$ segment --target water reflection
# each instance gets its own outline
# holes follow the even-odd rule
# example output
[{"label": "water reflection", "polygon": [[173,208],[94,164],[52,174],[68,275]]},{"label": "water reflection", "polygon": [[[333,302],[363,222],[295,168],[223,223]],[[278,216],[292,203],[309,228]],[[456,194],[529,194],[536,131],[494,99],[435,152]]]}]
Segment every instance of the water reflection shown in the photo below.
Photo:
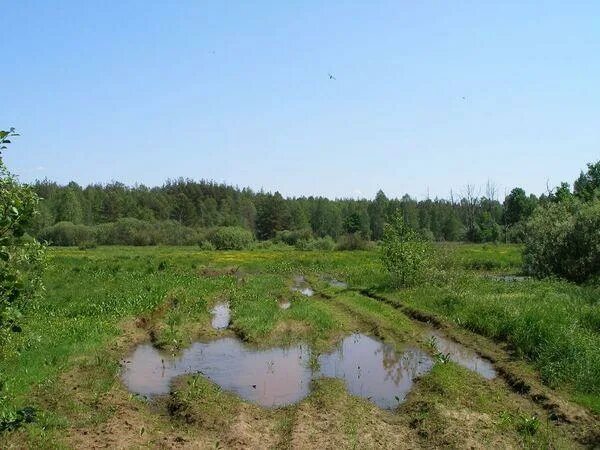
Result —
[{"label": "water reflection", "polygon": [[230,322],[230,308],[229,304],[225,302],[222,302],[215,305],[211,312],[213,316],[212,321],[212,327],[216,329],[224,329],[228,327]]},{"label": "water reflection", "polygon": [[367,398],[382,408],[392,408],[405,399],[413,386],[415,378],[428,372],[433,366],[434,362],[428,354],[416,348],[409,348],[402,352],[398,352],[391,346],[367,336],[360,334],[354,334],[344,339],[339,349],[331,354],[323,355],[318,358],[320,365],[320,375],[343,379],[349,392],[362,397]]},{"label": "water reflection", "polygon": [[343,379],[349,392],[368,399],[383,408],[393,408],[403,401],[413,386],[414,379],[430,370],[433,365],[432,359],[425,353],[417,349],[411,348],[399,353],[391,346],[375,339],[361,334],[354,334],[344,339],[335,351],[318,356],[320,369],[314,373],[308,365],[310,353],[308,348],[302,345],[264,350],[251,349],[236,338],[225,338],[205,343],[197,342],[176,358],[166,357],[148,343],[139,346],[124,367],[123,379],[130,391],[147,396],[169,393],[171,380],[179,375],[199,373],[211,380],[224,389],[235,393],[245,399],[268,407],[285,405],[297,402],[308,395],[312,378],[331,377]]},{"label": "water reflection", "polygon": [[338,280],[334,278],[325,278],[325,281],[332,287],[343,289],[349,288],[348,287],[348,283]]},{"label": "water reflection", "polygon": [[224,389],[235,393],[247,400],[266,406],[278,406],[297,402],[308,395],[312,371],[307,366],[309,352],[305,346],[297,346],[284,349],[255,350],[247,348],[237,338],[224,338],[206,343],[196,342],[177,358],[172,359],[162,355],[149,344],[140,345],[133,354],[123,373],[123,379],[130,391],[147,396],[169,393],[171,380],[179,375],[199,373],[217,384]]},{"label": "water reflection", "polygon": [[292,291],[300,292],[301,294],[309,297],[314,295],[314,291],[310,285],[307,281],[304,276],[295,276],[294,279],[294,285],[291,287]]},{"label": "water reflection", "polygon": [[465,347],[458,343],[448,339],[438,331],[434,330],[429,330],[425,336],[428,340],[437,350],[441,355],[445,355],[452,361],[468,369],[480,374],[487,379],[492,379],[496,377],[497,373],[491,362],[482,358],[475,352]]}]

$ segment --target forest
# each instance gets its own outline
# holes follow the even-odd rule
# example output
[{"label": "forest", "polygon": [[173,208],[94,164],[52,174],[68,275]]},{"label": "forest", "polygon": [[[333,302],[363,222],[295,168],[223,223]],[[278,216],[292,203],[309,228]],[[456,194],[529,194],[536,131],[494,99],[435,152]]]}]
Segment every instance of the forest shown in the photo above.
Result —
[{"label": "forest", "polygon": [[567,182],[539,196],[528,194],[521,188],[514,188],[500,201],[493,182],[479,188],[469,184],[457,198],[415,200],[407,194],[400,198],[388,198],[381,189],[373,199],[330,199],[322,197],[304,197],[284,198],[280,193],[256,192],[210,181],[195,181],[187,179],[170,180],[160,187],[128,186],[121,183],[95,184],[83,187],[74,182],[64,185],[45,180],[32,183],[33,191],[41,198],[38,215],[30,227],[31,233],[55,245],[129,244],[148,245],[163,243],[182,245],[198,244],[206,240],[208,230],[218,227],[239,227],[251,232],[256,239],[265,240],[279,237],[293,243],[298,239],[329,238],[335,241],[348,240],[349,234],[355,238],[351,241],[378,241],[382,238],[384,223],[398,212],[403,215],[405,222],[427,239],[433,241],[502,242],[520,243],[525,240],[525,224],[537,206],[570,201],[570,199],[589,200],[599,182],[600,163],[592,164],[573,182],[573,190]]}]

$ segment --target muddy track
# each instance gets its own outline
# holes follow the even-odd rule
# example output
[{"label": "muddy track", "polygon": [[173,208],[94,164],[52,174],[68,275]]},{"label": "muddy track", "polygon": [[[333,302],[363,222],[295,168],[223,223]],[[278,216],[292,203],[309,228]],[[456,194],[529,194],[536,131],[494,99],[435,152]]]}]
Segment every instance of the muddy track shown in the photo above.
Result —
[{"label": "muddy track", "polygon": [[399,300],[394,300],[365,289],[348,288],[351,290],[371,299],[387,304],[400,311],[412,319],[429,325],[441,330],[452,339],[464,346],[470,348],[483,358],[489,360],[494,366],[498,374],[512,391],[526,398],[546,411],[548,419],[557,425],[566,428],[578,442],[591,448],[600,448],[600,429],[597,418],[582,407],[566,401],[559,397],[537,380],[529,379],[518,373],[510,366],[515,362],[505,351],[497,349],[489,350],[477,348],[463,336],[456,332],[454,327],[444,320],[430,313],[416,309],[404,304]]}]

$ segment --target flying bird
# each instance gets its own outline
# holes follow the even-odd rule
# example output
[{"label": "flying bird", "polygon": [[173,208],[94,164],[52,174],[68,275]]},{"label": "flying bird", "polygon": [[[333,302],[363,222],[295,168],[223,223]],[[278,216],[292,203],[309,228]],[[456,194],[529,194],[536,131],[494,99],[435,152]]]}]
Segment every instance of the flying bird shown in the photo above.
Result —
[{"label": "flying bird", "polygon": [[329,79],[332,80],[336,80],[336,78],[330,73],[328,73]]}]

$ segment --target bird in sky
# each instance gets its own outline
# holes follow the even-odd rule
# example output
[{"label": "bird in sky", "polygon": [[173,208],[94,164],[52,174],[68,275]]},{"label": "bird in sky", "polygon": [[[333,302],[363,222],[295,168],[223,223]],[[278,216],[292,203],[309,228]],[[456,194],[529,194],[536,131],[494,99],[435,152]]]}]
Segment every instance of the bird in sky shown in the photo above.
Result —
[{"label": "bird in sky", "polygon": [[336,78],[330,73],[328,73],[329,79],[332,80],[336,80]]}]

